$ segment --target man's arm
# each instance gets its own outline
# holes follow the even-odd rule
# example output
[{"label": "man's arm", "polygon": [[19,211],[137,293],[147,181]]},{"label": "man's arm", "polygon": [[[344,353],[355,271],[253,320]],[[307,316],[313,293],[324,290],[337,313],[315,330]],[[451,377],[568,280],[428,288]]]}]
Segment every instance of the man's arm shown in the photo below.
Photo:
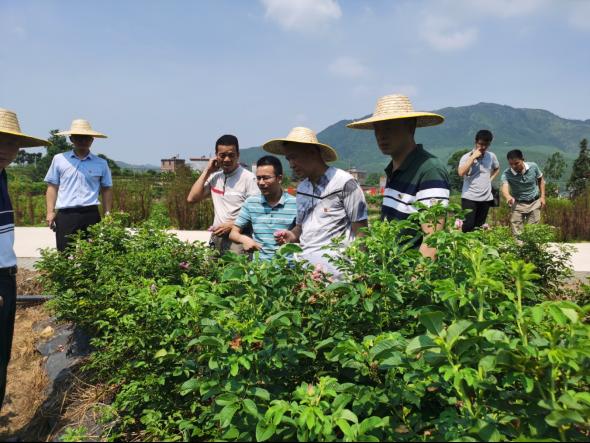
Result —
[{"label": "man's arm", "polygon": [[545,183],[544,176],[542,176],[538,178],[538,183],[540,190],[540,198],[541,208],[545,208],[546,204],[545,191]]},{"label": "man's arm", "polygon": [[491,175],[490,177],[490,181],[492,181],[492,183],[499,174],[501,169],[497,168],[493,170]]},{"label": "man's arm", "polygon": [[46,220],[49,227],[51,227],[55,220],[56,216],[55,208],[58,192],[59,186],[49,183],[47,184],[46,199]]},{"label": "man's arm", "polygon": [[465,176],[469,171],[476,159],[480,158],[482,154],[481,154],[481,150],[477,149],[473,151],[472,151],[466,161],[458,165],[458,175],[461,177]]},{"label": "man's arm", "polygon": [[368,220],[362,220],[364,221],[357,222],[353,222],[351,228],[354,238],[359,238],[365,236],[365,233],[360,229],[368,227]]},{"label": "man's arm", "polygon": [[261,249],[261,245],[256,242],[251,238],[245,235],[241,234],[242,229],[238,225],[234,225],[230,232],[229,237],[230,240],[236,243],[241,243],[245,251],[252,251]]},{"label": "man's arm", "polygon": [[515,199],[511,196],[510,191],[509,185],[507,182],[503,182],[501,190],[502,194],[507,202],[508,205],[511,206],[515,203]]},{"label": "man's arm", "polygon": [[107,215],[111,212],[112,208],[113,198],[113,188],[111,187],[102,187],[101,189],[102,201],[102,205],[104,210],[104,214]]},{"label": "man's arm", "polygon": [[418,251],[422,254],[422,256],[430,258],[434,260],[436,256],[436,248],[428,246],[426,243],[426,241],[431,234],[439,230],[443,229],[444,225],[444,221],[440,221],[436,226],[428,223],[426,224],[422,224],[421,227],[424,234],[422,243]]},{"label": "man's arm", "polygon": [[209,187],[205,185],[211,175],[218,170],[217,162],[216,158],[210,159],[207,167],[201,174],[193,185],[186,200],[190,203],[196,203],[201,201],[209,197],[211,192]]}]

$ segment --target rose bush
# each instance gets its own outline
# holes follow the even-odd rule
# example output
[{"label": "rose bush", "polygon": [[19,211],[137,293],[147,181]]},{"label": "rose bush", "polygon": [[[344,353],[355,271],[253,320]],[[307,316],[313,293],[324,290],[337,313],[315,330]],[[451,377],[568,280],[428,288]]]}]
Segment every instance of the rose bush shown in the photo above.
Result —
[{"label": "rose bush", "polygon": [[[376,222],[336,262],[346,278],[335,283],[311,266],[289,259],[299,247],[287,244],[272,262],[255,262],[230,254],[217,261],[205,246],[184,244],[147,225],[134,234],[111,222],[94,228],[89,242],[81,239],[67,254],[46,253],[40,265],[57,297],[53,305],[60,318],[77,322],[92,332],[95,350],[88,365],[97,380],[118,387],[108,413],[115,423],[107,438],[116,439],[137,435],[146,440],[230,440],[405,441],[550,439],[587,441],[590,427],[590,328],[587,322],[589,307],[566,301],[548,301],[538,282],[543,270],[519,256],[512,239],[493,229],[464,234],[454,228],[455,215],[436,207],[399,223]],[[437,261],[426,259],[408,245],[407,237],[419,224],[444,218],[447,226],[427,240],[438,248]],[[535,246],[544,251],[541,235],[522,239],[525,251]],[[560,258],[549,251],[546,259],[561,269]]]}]

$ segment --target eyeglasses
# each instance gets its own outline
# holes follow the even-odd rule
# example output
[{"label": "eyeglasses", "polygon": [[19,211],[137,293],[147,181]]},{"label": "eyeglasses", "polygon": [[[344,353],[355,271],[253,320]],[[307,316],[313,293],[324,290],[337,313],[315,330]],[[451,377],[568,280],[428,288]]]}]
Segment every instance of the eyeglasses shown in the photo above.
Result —
[{"label": "eyeglasses", "polygon": [[256,180],[259,181],[267,182],[276,177],[277,176],[256,176]]}]

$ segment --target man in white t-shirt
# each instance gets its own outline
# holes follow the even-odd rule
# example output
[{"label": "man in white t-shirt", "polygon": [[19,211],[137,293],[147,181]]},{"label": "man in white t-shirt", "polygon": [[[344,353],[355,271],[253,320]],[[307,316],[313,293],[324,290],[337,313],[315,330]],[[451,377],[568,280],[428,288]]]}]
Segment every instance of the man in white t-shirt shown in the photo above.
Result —
[{"label": "man in white t-shirt", "polygon": [[263,145],[263,149],[274,154],[285,155],[296,175],[304,179],[297,188],[297,214],[296,225],[291,231],[282,231],[277,239],[278,243],[300,242],[303,252],[300,257],[338,277],[340,273],[325,256],[335,252],[324,249],[336,238],[341,238],[341,245],[345,246],[358,235],[360,229],[367,226],[368,212],[364,194],[358,182],[347,172],[327,165],[327,163],[337,160],[337,153],[332,147],[318,142],[315,132],[307,128],[295,127],[286,138],[272,140]]},{"label": "man in white t-shirt", "polygon": [[224,135],[217,140],[215,148],[216,156],[210,159],[208,166],[202,173],[192,187],[186,201],[196,203],[210,197],[212,198],[214,207],[214,219],[210,244],[222,254],[229,250],[236,253],[243,253],[242,244],[232,242],[229,238],[229,234],[243,204],[248,197],[260,194],[254,174],[240,165],[239,160],[239,141],[234,135]]}]

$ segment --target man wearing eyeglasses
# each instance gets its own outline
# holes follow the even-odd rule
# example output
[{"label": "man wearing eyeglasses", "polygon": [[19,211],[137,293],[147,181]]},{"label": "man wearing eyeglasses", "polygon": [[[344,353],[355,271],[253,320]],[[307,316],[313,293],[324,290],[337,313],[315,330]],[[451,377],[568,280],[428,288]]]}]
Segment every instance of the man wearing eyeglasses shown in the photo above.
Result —
[{"label": "man wearing eyeglasses", "polygon": [[[261,158],[257,161],[256,178],[261,195],[249,197],[241,209],[230,235],[230,240],[243,245],[244,251],[259,251],[259,257],[264,260],[271,260],[280,246],[277,242],[277,237],[281,231],[292,229],[295,225],[297,211],[296,198],[283,191],[281,184],[283,176],[283,170],[281,162],[277,157],[269,155]],[[252,227],[253,235],[252,239],[241,232],[248,227]]]},{"label": "man wearing eyeglasses", "polygon": [[260,193],[257,187],[254,174],[240,165],[239,160],[239,141],[234,135],[224,135],[217,140],[215,148],[216,156],[210,159],[208,166],[202,173],[192,187],[187,198],[188,203],[196,203],[211,197],[214,205],[214,220],[210,245],[222,254],[228,251],[239,253],[243,252],[242,244],[231,242],[229,235],[240,210],[247,198]]}]

